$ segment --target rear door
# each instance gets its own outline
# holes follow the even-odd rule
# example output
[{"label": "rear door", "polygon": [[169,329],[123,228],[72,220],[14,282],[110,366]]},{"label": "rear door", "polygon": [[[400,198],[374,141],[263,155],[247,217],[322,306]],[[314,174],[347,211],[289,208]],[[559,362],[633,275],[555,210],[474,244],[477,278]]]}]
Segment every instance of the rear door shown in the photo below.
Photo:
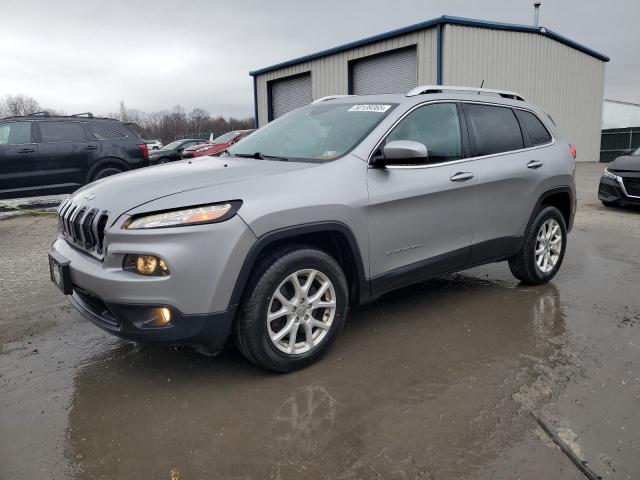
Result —
[{"label": "rear door", "polygon": [[78,186],[85,183],[88,170],[87,166],[93,163],[100,155],[100,143],[92,137],[88,139],[87,133],[81,123],[77,121],[66,121],[42,121],[38,122],[39,133],[38,144],[40,164],[44,175],[42,180],[42,184],[50,188],[63,186]]},{"label": "rear door", "polygon": [[[516,111],[512,107],[479,103],[464,103],[463,106],[467,122],[472,153],[476,158],[476,170],[478,177],[478,211],[474,239],[474,245],[470,262],[476,262],[492,258],[503,257],[516,251],[518,247],[533,209],[544,187],[547,169],[540,157],[538,148],[531,148],[530,140],[527,134],[521,128]],[[550,134],[546,143],[551,141]]]},{"label": "rear door", "polygon": [[37,145],[34,141],[33,122],[9,122],[0,124],[0,191],[4,193],[4,197],[18,197],[22,195],[30,195],[35,193],[39,184],[39,171]]},{"label": "rear door", "polygon": [[420,105],[397,124],[382,143],[398,140],[411,140],[426,144],[430,156],[424,164],[407,166],[388,166],[384,168],[370,168],[368,172],[370,239],[370,268],[374,292],[384,291],[433,275],[462,267],[466,262],[472,242],[476,211],[477,182],[473,160],[465,158],[466,133],[459,119],[459,109],[454,102]]}]

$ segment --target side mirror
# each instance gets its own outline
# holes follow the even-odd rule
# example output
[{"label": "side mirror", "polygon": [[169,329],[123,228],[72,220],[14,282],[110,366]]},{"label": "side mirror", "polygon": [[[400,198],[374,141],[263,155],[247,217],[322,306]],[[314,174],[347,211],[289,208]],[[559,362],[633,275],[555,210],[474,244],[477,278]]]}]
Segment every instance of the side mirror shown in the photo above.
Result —
[{"label": "side mirror", "polygon": [[382,154],[374,158],[374,166],[399,165],[416,165],[425,163],[428,158],[428,149],[424,144],[419,142],[406,140],[397,140],[387,143],[382,150]]}]

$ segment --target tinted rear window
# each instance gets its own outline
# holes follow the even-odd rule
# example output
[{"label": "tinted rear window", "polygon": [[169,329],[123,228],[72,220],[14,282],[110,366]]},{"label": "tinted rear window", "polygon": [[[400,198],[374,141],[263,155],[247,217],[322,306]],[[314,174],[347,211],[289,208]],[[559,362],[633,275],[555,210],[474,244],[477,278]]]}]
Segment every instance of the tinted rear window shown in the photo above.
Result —
[{"label": "tinted rear window", "polygon": [[551,141],[551,135],[537,116],[530,112],[516,110],[517,114],[523,127],[527,132],[533,146],[545,144]]},{"label": "tinted rear window", "polygon": [[502,107],[486,105],[472,104],[465,104],[464,109],[467,115],[468,123],[475,142],[477,156],[489,155],[504,152],[516,150],[524,148],[522,133],[514,112],[509,107]]},{"label": "tinted rear window", "polygon": [[39,122],[41,142],[53,142],[76,141],[86,141],[86,134],[81,124],[77,122]]},{"label": "tinted rear window", "polygon": [[93,123],[88,123],[84,125],[86,125],[94,138],[98,140],[104,140],[108,139],[121,138],[125,136],[124,134],[107,127]]}]

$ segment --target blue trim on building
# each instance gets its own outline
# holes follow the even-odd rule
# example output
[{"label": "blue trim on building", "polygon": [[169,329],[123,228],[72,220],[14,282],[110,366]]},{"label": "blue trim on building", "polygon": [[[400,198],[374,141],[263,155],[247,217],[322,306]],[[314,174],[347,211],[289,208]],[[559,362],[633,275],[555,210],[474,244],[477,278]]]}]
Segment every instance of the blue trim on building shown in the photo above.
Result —
[{"label": "blue trim on building", "polygon": [[255,76],[253,78],[253,86],[254,108],[254,126],[255,128],[259,128],[258,110],[257,99],[257,80]]},{"label": "blue trim on building", "polygon": [[442,40],[443,32],[443,25],[438,23],[436,33],[436,82],[438,86],[443,84],[442,60],[443,58],[443,44]]},{"label": "blue trim on building", "polygon": [[610,61],[609,57],[590,48],[543,27],[539,27],[507,23],[487,21],[467,18],[450,16],[447,15],[373,36],[308,55],[249,72],[250,76],[254,76],[315,59],[390,38],[439,25],[441,26],[446,24],[477,27],[500,30],[534,33],[553,39],[605,62]]}]

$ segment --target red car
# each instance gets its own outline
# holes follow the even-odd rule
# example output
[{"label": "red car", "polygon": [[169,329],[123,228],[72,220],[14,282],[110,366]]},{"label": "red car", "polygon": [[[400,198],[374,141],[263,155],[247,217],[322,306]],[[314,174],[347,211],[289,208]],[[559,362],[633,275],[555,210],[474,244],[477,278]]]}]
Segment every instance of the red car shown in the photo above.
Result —
[{"label": "red car", "polygon": [[182,154],[182,158],[189,158],[203,156],[214,156],[219,154],[243,138],[254,132],[256,129],[251,129],[247,130],[237,130],[226,133],[218,137],[212,141],[192,146],[184,150]]}]

